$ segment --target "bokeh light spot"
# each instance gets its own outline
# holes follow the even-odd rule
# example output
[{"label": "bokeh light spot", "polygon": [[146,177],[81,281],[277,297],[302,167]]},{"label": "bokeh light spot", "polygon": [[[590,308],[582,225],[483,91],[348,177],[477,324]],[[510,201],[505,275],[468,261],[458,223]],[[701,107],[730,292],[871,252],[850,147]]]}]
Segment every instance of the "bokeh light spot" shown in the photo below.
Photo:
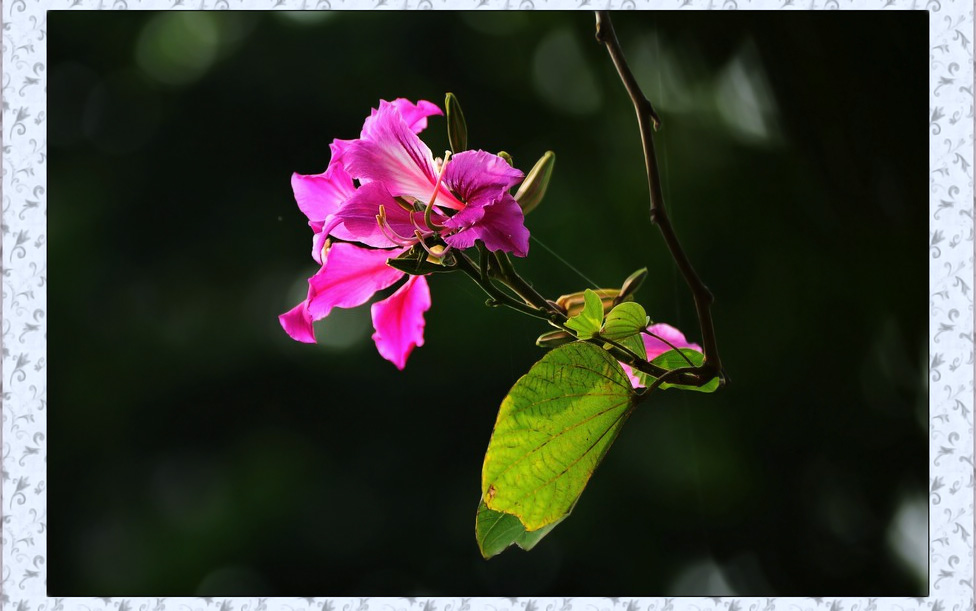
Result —
[{"label": "bokeh light spot", "polygon": [[533,62],[533,84],[541,98],[554,108],[568,114],[587,114],[595,112],[601,107],[602,97],[592,70],[583,53],[578,36],[565,27],[549,33],[537,46]]},{"label": "bokeh light spot", "polygon": [[160,82],[172,85],[183,85],[194,81],[203,75],[211,66],[216,57],[219,35],[218,27],[214,16],[207,13],[172,12],[159,14],[146,24],[137,43],[136,58],[138,65],[149,75]]}]

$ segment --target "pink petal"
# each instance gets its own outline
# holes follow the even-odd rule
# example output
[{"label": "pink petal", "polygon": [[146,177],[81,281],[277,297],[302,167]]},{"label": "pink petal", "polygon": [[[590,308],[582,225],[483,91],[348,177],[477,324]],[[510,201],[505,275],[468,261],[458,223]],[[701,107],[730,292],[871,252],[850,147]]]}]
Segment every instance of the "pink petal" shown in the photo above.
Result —
[{"label": "pink petal", "polygon": [[431,306],[431,302],[428,284],[423,276],[411,276],[408,281],[387,299],[374,303],[371,307],[372,320],[376,330],[372,337],[381,356],[394,364],[398,369],[403,370],[407,359],[414,348],[424,344],[423,334],[425,323],[423,315]]},{"label": "pink petal", "polygon": [[529,232],[524,223],[524,216],[520,207],[513,197],[505,192],[485,206],[469,206],[453,216],[444,223],[446,227],[457,229],[455,234],[444,237],[445,242],[455,248],[463,249],[474,245],[475,240],[482,239],[489,250],[508,252],[520,257],[526,256],[529,248]]},{"label": "pink petal", "polygon": [[[648,327],[648,331],[665,339],[677,348],[689,348],[702,352],[701,347],[695,343],[688,342],[681,331],[665,323],[659,323]],[[673,350],[670,346],[659,340],[642,333],[642,337],[647,355],[646,360],[650,361],[664,353]],[[619,363],[635,388],[640,386],[638,372],[623,363]]]},{"label": "pink petal", "polygon": [[320,266],[324,262],[322,252],[326,245],[329,236],[327,233],[322,231],[321,225],[320,227],[313,236],[312,257]]},{"label": "pink petal", "polygon": [[[659,336],[672,344],[677,348],[690,348],[702,353],[702,347],[695,343],[691,343],[687,341],[683,333],[677,329],[665,323],[658,323],[647,328],[649,332]],[[673,349],[663,342],[646,334],[642,334],[643,339],[647,354],[647,360],[649,361],[666,352]]]},{"label": "pink petal", "polygon": [[311,317],[308,311],[307,300],[305,300],[289,311],[279,316],[279,321],[283,328],[289,336],[298,341],[305,343],[316,343]]},{"label": "pink petal", "polygon": [[324,265],[309,281],[308,310],[313,320],[318,320],[328,315],[333,307],[351,308],[362,304],[369,300],[375,292],[390,286],[405,274],[385,264],[387,259],[396,257],[407,249],[384,250],[363,248],[347,243],[336,243],[329,250]]},{"label": "pink petal", "polygon": [[[337,232],[340,228],[350,235],[348,239],[372,246],[383,247],[393,247],[398,245],[387,237],[379,227],[377,217],[381,204],[384,208],[388,226],[399,235],[412,243],[416,242],[414,232],[418,226],[423,227],[423,213],[409,212],[399,205],[381,182],[370,182],[359,188],[354,196],[349,199],[335,215],[335,222],[342,223],[331,232],[340,238]],[[442,223],[446,219],[435,213],[431,219],[438,223]]]},{"label": "pink petal", "polygon": [[641,386],[637,371],[636,371],[628,365],[621,362],[620,364],[623,370],[629,379],[633,387],[637,388]]},{"label": "pink petal", "polygon": [[431,151],[409,128],[392,105],[381,105],[380,109],[364,126],[362,139],[350,143],[343,154],[342,158],[348,172],[354,177],[382,182],[393,196],[411,196],[426,202],[432,193],[436,179]]},{"label": "pink petal", "polygon": [[479,150],[477,151],[464,151],[450,158],[443,180],[468,205],[484,205],[495,199],[515,185],[523,178],[524,174],[510,165],[502,157]]},{"label": "pink petal", "polygon": [[302,175],[296,173],[292,175],[291,183],[298,206],[312,223],[324,221],[329,215],[337,211],[341,203],[354,194],[355,188],[352,179],[346,172],[340,164],[332,163],[325,173],[314,175]]},{"label": "pink petal", "polygon": [[[442,115],[444,114],[437,105],[425,100],[420,100],[415,104],[404,98],[398,98],[390,102],[383,100],[380,101],[380,108],[389,105],[393,106],[397,111],[408,127],[415,133],[419,133],[427,128],[427,117],[434,115]],[[367,124],[378,112],[374,108],[369,119],[367,119]]]},{"label": "pink petal", "polygon": [[352,143],[357,140],[350,140],[334,139],[330,145],[331,157],[332,161],[329,164],[342,164],[342,158],[345,152]]}]

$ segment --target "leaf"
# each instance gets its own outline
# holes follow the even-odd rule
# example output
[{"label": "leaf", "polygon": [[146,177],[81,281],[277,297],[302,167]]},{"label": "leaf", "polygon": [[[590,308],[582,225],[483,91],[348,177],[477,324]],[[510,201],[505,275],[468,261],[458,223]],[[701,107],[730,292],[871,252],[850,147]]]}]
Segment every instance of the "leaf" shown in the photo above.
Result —
[{"label": "leaf", "polygon": [[[704,355],[699,351],[689,348],[681,348],[681,352],[688,360],[679,355],[677,350],[671,350],[660,355],[651,361],[652,364],[668,370],[691,366],[700,367],[704,361]],[[718,389],[720,381],[718,375],[701,387],[678,384],[662,383],[658,388],[663,389],[672,388],[710,393]],[[640,374],[641,385],[647,386],[654,378],[645,374]],[[687,362],[691,360],[691,365]]]},{"label": "leaf", "polygon": [[603,307],[601,298],[597,293],[587,288],[584,293],[585,304],[582,311],[568,320],[566,326],[577,332],[577,336],[582,339],[588,339],[594,336],[600,329],[603,319]]},{"label": "leaf", "polygon": [[616,360],[599,347],[582,341],[553,349],[518,380],[502,403],[485,458],[482,476],[482,495],[489,510],[514,515],[530,533],[563,519],[570,511],[632,410],[634,393],[629,380]]},{"label": "leaf", "polygon": [[476,517],[476,538],[483,557],[489,558],[502,552],[526,532],[524,527],[515,516],[490,510],[482,499],[479,505]]},{"label": "leaf", "polygon": [[[646,348],[640,335],[634,335],[617,342],[621,345],[629,349],[642,359],[646,359]],[[611,344],[605,344],[603,349],[608,349]]]},{"label": "leaf", "polygon": [[608,314],[600,334],[602,338],[618,341],[639,333],[647,324],[647,316],[645,310],[640,304],[633,302],[625,302],[614,307]]},{"label": "leaf", "polygon": [[558,521],[534,531],[527,532],[516,516],[490,510],[482,499],[479,505],[476,517],[476,536],[479,548],[484,558],[490,558],[502,552],[513,543],[525,551],[529,551],[547,534],[559,523]]}]

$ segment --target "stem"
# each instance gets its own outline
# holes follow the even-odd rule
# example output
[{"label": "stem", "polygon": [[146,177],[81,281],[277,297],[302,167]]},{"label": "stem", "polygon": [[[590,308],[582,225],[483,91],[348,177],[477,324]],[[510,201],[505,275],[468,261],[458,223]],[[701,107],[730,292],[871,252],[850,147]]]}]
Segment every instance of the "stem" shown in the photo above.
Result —
[{"label": "stem", "polygon": [[643,149],[650,196],[650,221],[658,226],[668,248],[693,296],[703,340],[704,358],[702,366],[693,369],[695,374],[701,377],[702,384],[718,373],[723,384],[724,380],[710,309],[715,298],[698,276],[682,248],[675,233],[663,204],[663,197],[652,131],[660,126],[660,121],[650,102],[643,93],[627,63],[607,11],[596,11],[596,40],[605,45],[632,102],[637,114]]},{"label": "stem", "polygon": [[679,381],[687,374],[695,374],[698,368],[694,367],[684,367],[671,370],[662,375],[654,380],[643,392],[638,395],[638,402],[641,402],[650,396],[651,392],[665,382],[671,382],[674,377]]},{"label": "stem", "polygon": [[507,254],[499,251],[491,254],[497,263],[500,274],[499,279],[527,302],[542,310],[556,314],[565,321],[565,315],[556,308],[517,273]]},{"label": "stem", "polygon": [[660,341],[668,346],[675,351],[687,362],[689,366],[694,367],[694,365],[692,362],[680,349],[670,342],[662,337],[649,331],[645,327],[641,332]]},{"label": "stem", "polygon": [[483,279],[481,274],[470,259],[462,251],[457,251],[457,267],[467,275],[487,293],[497,305],[504,305],[525,314],[550,322],[550,318],[535,308],[527,304],[518,301],[500,291],[488,278]]}]

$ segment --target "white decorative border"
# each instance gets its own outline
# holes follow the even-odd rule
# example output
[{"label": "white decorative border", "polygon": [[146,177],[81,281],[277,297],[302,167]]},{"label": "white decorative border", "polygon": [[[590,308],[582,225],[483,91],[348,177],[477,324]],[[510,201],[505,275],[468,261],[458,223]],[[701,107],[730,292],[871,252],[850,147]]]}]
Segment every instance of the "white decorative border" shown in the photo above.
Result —
[{"label": "white decorative border", "polygon": [[[559,598],[418,598],[216,598],[47,598],[46,593],[46,72],[46,10],[73,8],[160,9],[182,7],[182,0],[8,0],[3,7],[2,220],[2,419],[2,564],[0,604],[16,606],[17,611],[77,609],[87,611],[264,611],[271,607],[296,611],[438,610],[545,611],[659,610],[790,611],[875,611],[879,609],[959,611],[974,609],[974,566],[972,534],[974,521],[973,402],[974,385],[973,286],[973,5],[967,0],[810,0],[687,0],[599,2],[568,0],[540,1],[546,9],[582,8],[914,9],[930,11],[930,334],[930,596],[926,598]],[[395,8],[509,8],[511,0],[436,0],[407,0]],[[275,8],[298,9],[322,5],[346,9],[373,8],[360,0],[278,0]],[[202,0],[193,8],[267,8],[272,0]],[[534,8],[532,0],[520,0],[519,8]]]}]

